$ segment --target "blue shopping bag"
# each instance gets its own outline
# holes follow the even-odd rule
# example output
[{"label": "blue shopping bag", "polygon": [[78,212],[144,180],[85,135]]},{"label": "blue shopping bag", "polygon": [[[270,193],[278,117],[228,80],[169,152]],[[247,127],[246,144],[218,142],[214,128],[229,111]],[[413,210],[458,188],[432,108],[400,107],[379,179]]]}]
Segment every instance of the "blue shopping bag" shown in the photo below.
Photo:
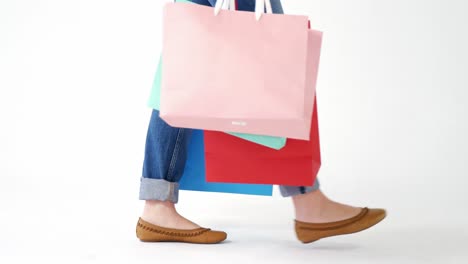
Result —
[{"label": "blue shopping bag", "polygon": [[205,175],[205,164],[204,149],[203,132],[199,130],[194,130],[191,139],[187,155],[187,161],[185,167],[183,176],[180,182],[180,189],[183,190],[232,193],[255,195],[272,196],[272,185],[256,184],[242,184],[220,183],[212,183],[206,182]]}]

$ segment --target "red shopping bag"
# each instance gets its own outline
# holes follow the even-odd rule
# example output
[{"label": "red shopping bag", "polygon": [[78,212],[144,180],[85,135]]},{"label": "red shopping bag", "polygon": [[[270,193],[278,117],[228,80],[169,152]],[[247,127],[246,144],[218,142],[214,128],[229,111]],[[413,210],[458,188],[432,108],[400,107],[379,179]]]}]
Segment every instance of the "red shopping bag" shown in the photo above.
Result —
[{"label": "red shopping bag", "polygon": [[206,178],[207,182],[242,183],[272,184],[298,186],[309,186],[313,184],[321,165],[321,160],[319,138],[316,98],[314,104],[310,135],[310,141],[291,139],[287,139],[286,146],[280,150],[276,150],[259,145],[221,132],[211,131],[205,131],[205,148]]}]

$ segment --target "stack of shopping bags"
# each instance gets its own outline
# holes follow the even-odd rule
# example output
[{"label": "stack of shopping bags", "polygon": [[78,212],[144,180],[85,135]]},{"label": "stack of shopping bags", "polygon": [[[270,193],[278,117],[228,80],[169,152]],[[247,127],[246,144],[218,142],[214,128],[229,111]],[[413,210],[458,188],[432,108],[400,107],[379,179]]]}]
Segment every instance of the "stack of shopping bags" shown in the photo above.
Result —
[{"label": "stack of shopping bags", "polygon": [[218,0],[214,8],[180,1],[166,4],[163,17],[163,49],[148,105],[160,111],[160,117],[172,126],[195,129],[189,149],[188,157],[180,189],[267,195],[271,195],[272,185],[276,184],[297,186],[308,186],[313,184],[321,164],[316,99],[315,93],[322,38],[322,33],[311,29],[307,16],[272,14],[270,0],[256,0],[256,12],[235,11],[234,0]]}]

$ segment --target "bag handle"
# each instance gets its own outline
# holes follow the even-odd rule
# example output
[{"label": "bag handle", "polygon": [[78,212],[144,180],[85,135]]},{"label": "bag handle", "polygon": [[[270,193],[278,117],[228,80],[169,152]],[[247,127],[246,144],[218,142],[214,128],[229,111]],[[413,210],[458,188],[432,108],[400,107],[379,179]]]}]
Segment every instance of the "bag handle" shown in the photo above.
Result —
[{"label": "bag handle", "polygon": [[[266,13],[272,14],[272,8],[270,0],[256,0],[255,5],[255,15],[257,22],[265,12],[265,7],[266,9]],[[218,15],[221,10],[222,9],[235,10],[235,1],[237,0],[217,0],[215,5],[214,12],[215,15]]]},{"label": "bag handle", "polygon": [[260,20],[261,17],[265,11],[265,6],[266,8],[266,13],[272,14],[272,8],[270,0],[256,0],[255,7],[255,16],[257,21]]},{"label": "bag handle", "polygon": [[221,9],[230,10],[235,10],[235,1],[237,0],[217,0],[215,4],[214,10],[214,14],[217,15],[218,15]]}]

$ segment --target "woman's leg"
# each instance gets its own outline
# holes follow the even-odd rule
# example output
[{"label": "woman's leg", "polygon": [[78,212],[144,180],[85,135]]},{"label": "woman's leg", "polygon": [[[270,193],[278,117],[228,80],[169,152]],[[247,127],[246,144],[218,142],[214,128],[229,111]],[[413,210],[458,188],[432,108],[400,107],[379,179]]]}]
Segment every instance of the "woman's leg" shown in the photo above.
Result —
[{"label": "woman's leg", "polygon": [[140,191],[139,198],[142,200],[150,200],[169,201],[173,203],[178,203],[178,198],[179,182],[182,176],[187,154],[187,150],[192,130],[188,129],[171,127],[159,117],[159,111],[153,110],[151,116],[147,132],[144,161],[143,165],[142,176],[140,179]]},{"label": "woman's leg", "polygon": [[159,111],[153,109],[147,133],[145,152],[142,175],[140,179],[140,188],[139,199],[146,200],[144,210],[141,218],[144,220],[153,224],[170,228],[185,229],[191,229],[199,227],[199,226],[178,214],[174,206],[178,201],[179,185],[178,183],[182,177],[187,155],[187,150],[192,131],[191,129],[175,128],[170,126],[159,117]]},{"label": "woman's leg", "polygon": [[345,219],[355,216],[360,212],[360,208],[336,202],[328,198],[320,189],[320,184],[317,178],[312,186],[280,186],[280,191],[283,197],[291,197],[295,208],[295,219],[304,222],[318,223],[339,221]]},{"label": "woman's leg", "polygon": [[[176,211],[175,205],[178,201],[179,185],[178,183],[182,177],[187,155],[187,150],[192,131],[191,129],[175,128],[170,126],[159,117],[159,111],[153,110],[148,130],[145,149],[145,153],[142,176],[140,180],[140,191],[139,198],[146,201],[141,218],[146,221],[155,225],[169,228],[180,229],[193,229],[200,226],[183,217]],[[210,6],[209,0],[190,0],[192,3]]]},{"label": "woman's leg", "polygon": [[[360,208],[347,205],[335,202],[326,197],[320,190],[320,184],[318,178],[317,178],[312,186],[280,186],[280,191],[283,197],[292,197],[295,209],[296,220],[307,222],[325,222],[336,221],[351,217],[359,213],[360,212]],[[240,10],[250,11],[254,10],[255,2],[254,0],[238,0]],[[281,2],[281,0],[271,0],[273,13],[284,13]]]}]

